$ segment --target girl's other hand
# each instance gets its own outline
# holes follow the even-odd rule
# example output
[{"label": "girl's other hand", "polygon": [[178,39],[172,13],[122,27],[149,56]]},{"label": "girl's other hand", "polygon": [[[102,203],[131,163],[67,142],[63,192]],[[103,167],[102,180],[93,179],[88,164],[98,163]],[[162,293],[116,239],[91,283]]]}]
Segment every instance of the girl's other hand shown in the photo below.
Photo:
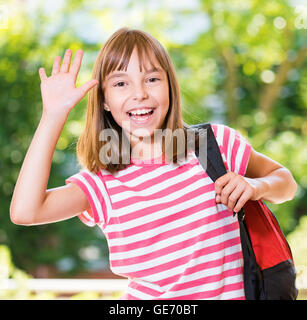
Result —
[{"label": "girl's other hand", "polygon": [[98,81],[93,79],[87,82],[77,89],[75,85],[78,73],[80,69],[83,52],[81,49],[76,52],[72,66],[70,68],[72,51],[68,48],[65,53],[62,65],[61,67],[61,56],[55,56],[51,77],[47,77],[44,68],[39,68],[39,74],[41,81],[41,90],[43,106],[43,113],[48,114],[53,114],[58,115],[63,114],[67,115],[70,111],[86,94],[93,87],[98,84]]},{"label": "girl's other hand", "polygon": [[247,178],[233,172],[229,172],[224,175],[220,177],[215,181],[216,203],[221,203],[225,205],[232,211],[239,212],[240,210],[248,200],[258,200],[260,197],[262,185],[257,179]]}]

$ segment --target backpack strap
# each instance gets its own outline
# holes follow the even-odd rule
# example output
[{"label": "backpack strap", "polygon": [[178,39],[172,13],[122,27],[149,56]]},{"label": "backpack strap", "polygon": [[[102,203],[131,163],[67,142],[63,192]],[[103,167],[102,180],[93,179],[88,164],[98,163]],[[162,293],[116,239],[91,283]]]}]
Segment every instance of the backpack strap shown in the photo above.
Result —
[{"label": "backpack strap", "polygon": [[227,173],[220,151],[219,147],[215,138],[213,130],[210,123],[203,123],[201,124],[189,126],[196,130],[196,134],[200,134],[202,130],[206,130],[207,135],[207,154],[207,159],[203,159],[199,154],[199,149],[201,148],[205,148],[206,146],[199,145],[199,148],[195,152],[195,154],[198,158],[201,165],[205,168],[208,175],[214,182],[221,176]]},{"label": "backpack strap", "polygon": [[[244,207],[237,214],[240,230],[241,245],[242,249],[244,264],[244,286],[246,299],[251,300],[255,300],[259,299],[259,293],[261,290],[263,281],[259,266],[257,264],[255,256],[250,239],[247,228],[244,221]],[[202,123],[200,124],[189,126],[196,130],[196,134],[200,134],[202,129],[207,131],[207,150],[206,154],[208,159],[201,159],[205,152],[199,153],[199,148],[206,148],[205,144],[199,146],[195,153],[200,163],[206,171],[208,175],[214,182],[221,176],[227,173],[221,154],[210,123]],[[235,217],[235,212],[233,214]],[[200,138],[199,141],[201,143]]]}]

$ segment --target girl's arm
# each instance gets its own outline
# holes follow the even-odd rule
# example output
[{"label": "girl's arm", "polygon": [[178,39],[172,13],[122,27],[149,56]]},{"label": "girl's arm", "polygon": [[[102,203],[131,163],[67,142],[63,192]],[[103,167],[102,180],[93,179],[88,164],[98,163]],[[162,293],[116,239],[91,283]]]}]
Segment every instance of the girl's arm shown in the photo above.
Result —
[{"label": "girl's arm", "polygon": [[262,199],[274,203],[280,203],[291,200],[294,196],[297,189],[297,185],[290,171],[281,165],[279,163],[252,149],[247,168],[246,173],[244,177],[233,172],[229,172],[215,181],[216,202],[225,204],[230,210],[238,212],[248,200],[257,200]]},{"label": "girl's arm", "polygon": [[263,199],[276,204],[291,200],[292,200],[294,196],[297,189],[297,184],[289,170],[281,165],[277,162],[262,154],[252,149],[252,150],[245,176],[254,180],[258,184],[257,189],[258,193],[256,196],[257,200],[262,198]]},{"label": "girl's arm", "polygon": [[66,116],[54,116],[43,115],[34,136],[23,163],[14,191],[10,208],[10,217],[12,222],[16,224],[29,225],[48,223],[66,219],[74,217],[77,213],[86,209],[89,205],[85,196],[81,189],[74,185],[70,184],[66,186],[54,189],[46,190],[49,178],[52,159],[57,142],[65,122]]},{"label": "girl's arm", "polygon": [[70,111],[97,82],[96,80],[89,81],[79,88],[75,88],[75,82],[81,63],[82,55],[82,51],[78,50],[71,69],[69,70],[71,55],[71,51],[67,50],[60,70],[61,57],[56,57],[54,63],[51,77],[47,78],[44,69],[40,67],[41,88],[43,104],[43,110],[41,119],[25,158],[16,183],[10,206],[10,213],[11,221],[16,224],[29,225],[48,223],[66,219],[76,216],[80,212],[89,208],[89,205],[85,195],[79,187],[70,184],[57,188],[46,190],[49,178],[52,159],[59,137],[64,126]]}]

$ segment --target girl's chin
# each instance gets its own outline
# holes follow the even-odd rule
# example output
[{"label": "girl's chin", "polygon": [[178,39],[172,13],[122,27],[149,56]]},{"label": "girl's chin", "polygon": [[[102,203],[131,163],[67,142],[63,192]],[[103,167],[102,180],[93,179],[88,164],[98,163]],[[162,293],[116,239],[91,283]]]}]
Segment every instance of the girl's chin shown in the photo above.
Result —
[{"label": "girl's chin", "polygon": [[136,142],[140,141],[144,141],[144,142],[151,137],[152,137],[154,132],[151,130],[138,130],[138,132],[134,132],[130,133],[130,138],[131,136],[132,141],[136,141]]},{"label": "girl's chin", "polygon": [[132,138],[138,139],[144,137],[149,137],[153,135],[154,134],[155,126],[141,127],[135,128],[129,125],[127,126],[129,127],[125,126],[124,129],[126,133],[126,134]]}]

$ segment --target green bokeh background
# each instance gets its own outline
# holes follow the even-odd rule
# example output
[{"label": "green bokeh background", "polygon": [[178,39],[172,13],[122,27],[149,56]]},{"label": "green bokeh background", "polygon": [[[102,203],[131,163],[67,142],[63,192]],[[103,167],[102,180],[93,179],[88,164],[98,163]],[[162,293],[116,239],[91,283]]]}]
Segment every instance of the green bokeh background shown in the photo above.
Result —
[{"label": "green bokeh background", "polygon": [[[83,272],[93,272],[108,269],[108,250],[105,238],[98,228],[88,228],[76,218],[53,224],[28,227],[14,225],[9,219],[9,206],[20,168],[41,116],[42,107],[38,69],[44,67],[49,77],[51,72],[54,56],[63,55],[67,48],[73,49],[73,54],[80,48],[85,52],[77,83],[77,87],[90,79],[93,66],[100,48],[113,32],[124,26],[139,28],[150,33],[158,39],[167,50],[176,68],[182,95],[182,110],[185,122],[192,124],[209,121],[226,124],[240,131],[249,141],[256,150],[270,157],[290,169],[299,185],[295,198],[291,201],[278,205],[268,204],[273,210],[290,242],[297,265],[307,265],[307,198],[306,194],[307,180],[307,11],[302,2],[286,0],[214,0],[96,1],[67,0],[63,1],[0,1],[0,171],[0,243],[10,248],[14,264],[19,268],[33,274],[43,266],[65,276],[75,276]],[[53,159],[48,189],[64,185],[67,177],[80,170],[75,155],[76,143],[84,125],[87,100],[87,95],[71,112],[58,142]]]}]

